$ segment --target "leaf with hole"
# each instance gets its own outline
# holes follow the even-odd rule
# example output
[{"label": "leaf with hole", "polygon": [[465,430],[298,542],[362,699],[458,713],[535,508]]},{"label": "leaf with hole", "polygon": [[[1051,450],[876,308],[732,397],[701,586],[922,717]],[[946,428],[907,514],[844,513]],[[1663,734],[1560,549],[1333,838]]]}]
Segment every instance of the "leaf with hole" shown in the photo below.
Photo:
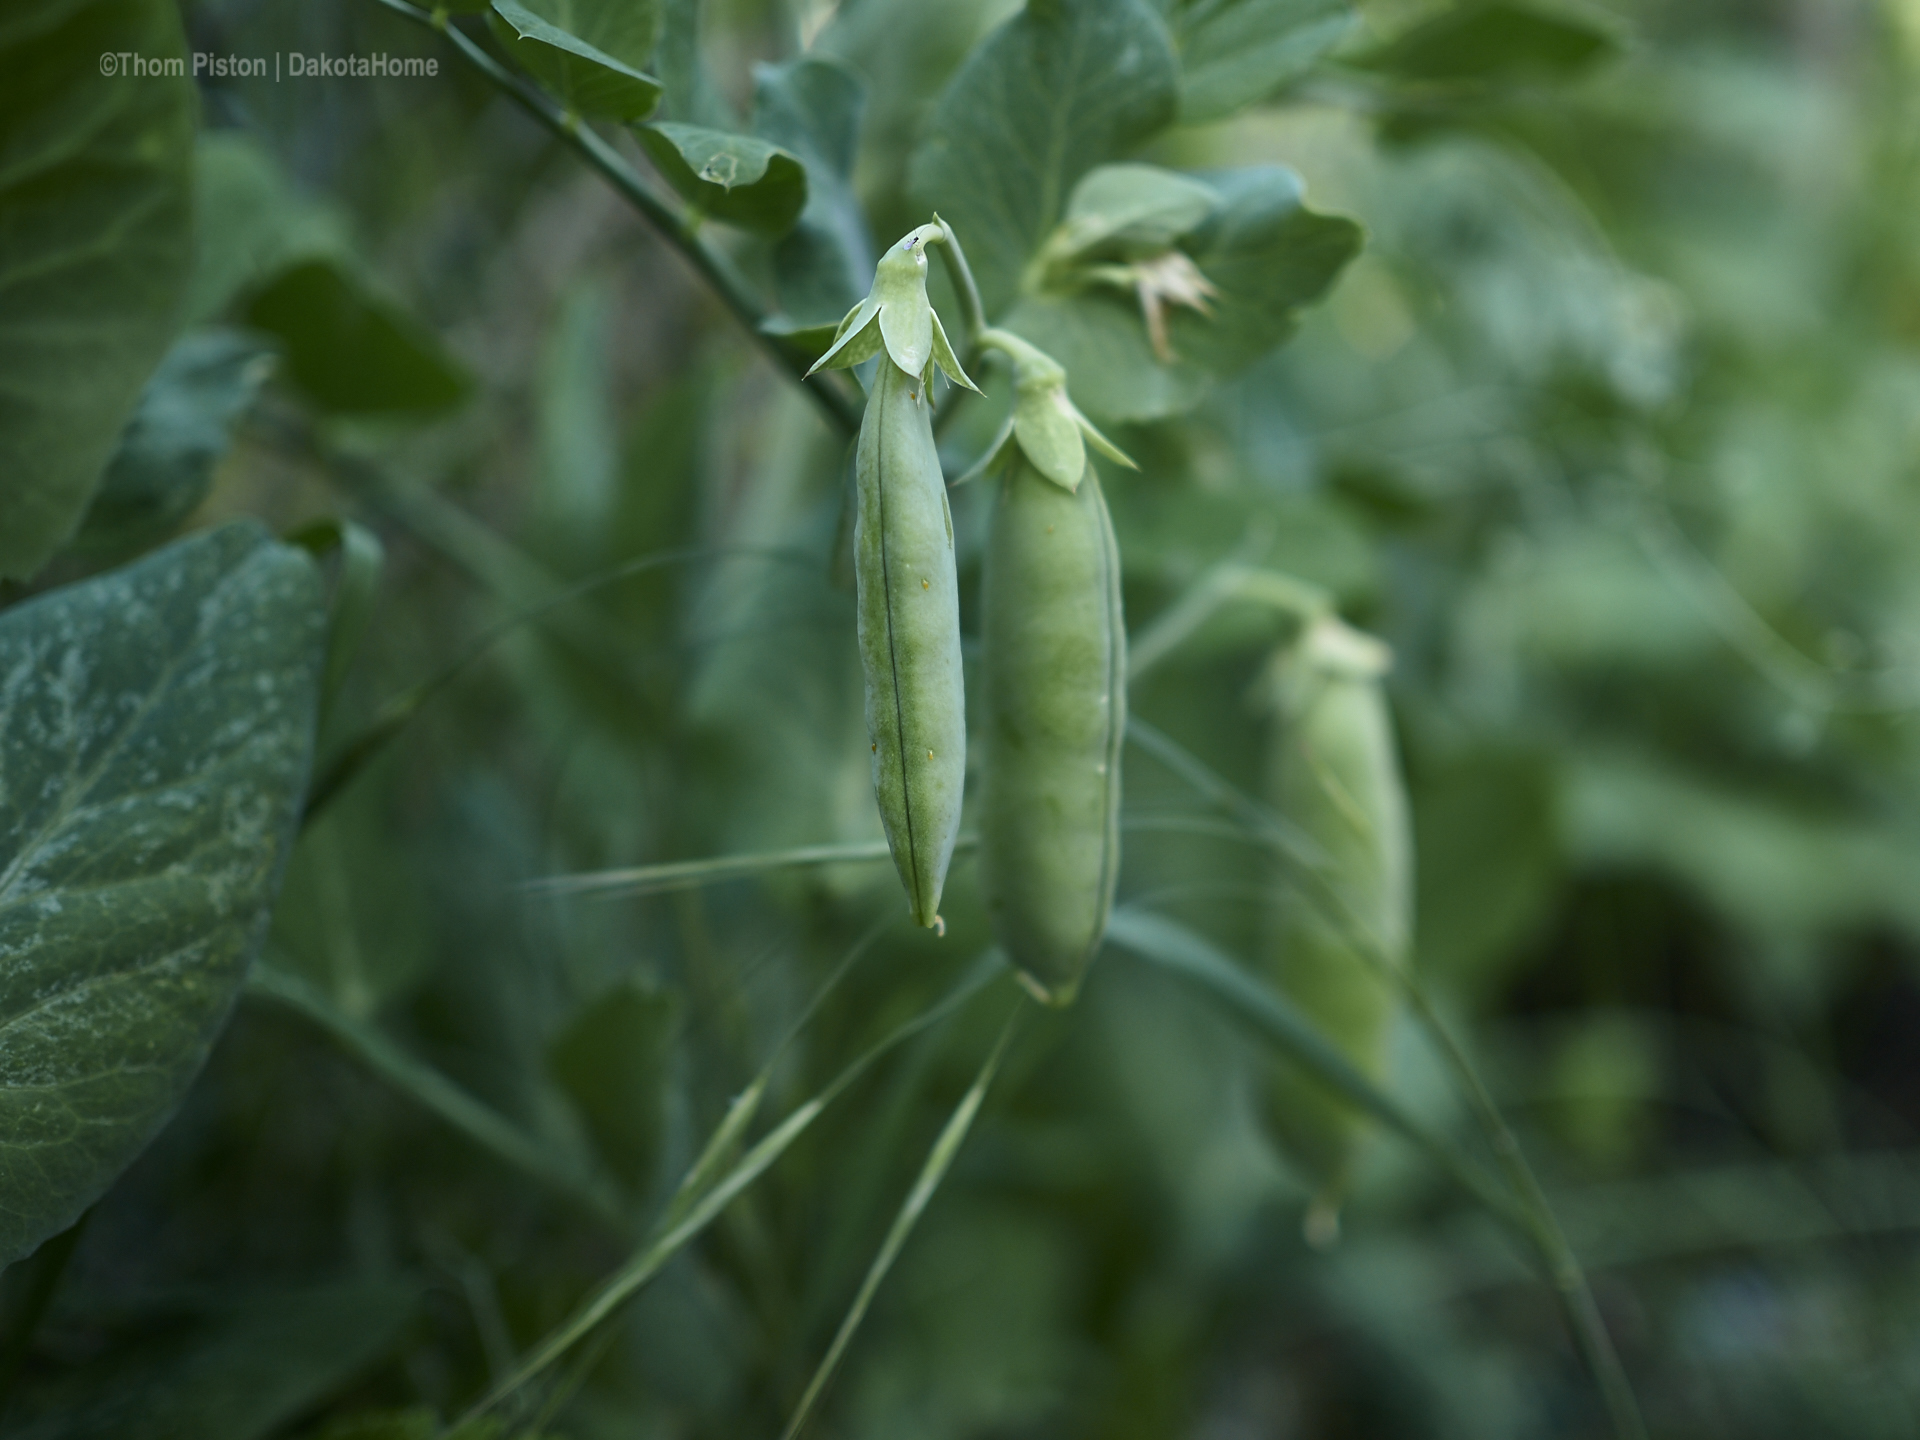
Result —
[{"label": "leaf with hole", "polygon": [[167,1119],[204,1061],[263,936],[307,781],[324,647],[325,607],[317,570],[305,555],[244,522],[181,541],[128,568],[40,596],[0,615],[0,1263],[10,1262],[69,1224],[104,1191]]},{"label": "leaf with hole", "polygon": [[777,237],[792,229],[808,199],[808,174],[796,156],[763,139],[679,123],[663,122],[640,128],[638,136],[660,172],[683,198],[703,215],[770,237]]}]

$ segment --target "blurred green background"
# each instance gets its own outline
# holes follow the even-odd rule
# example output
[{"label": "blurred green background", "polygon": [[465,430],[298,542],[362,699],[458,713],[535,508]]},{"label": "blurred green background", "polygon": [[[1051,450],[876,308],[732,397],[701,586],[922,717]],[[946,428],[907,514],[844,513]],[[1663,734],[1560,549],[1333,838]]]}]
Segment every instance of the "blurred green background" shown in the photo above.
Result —
[{"label": "blurred green background", "polygon": [[[1913,0],[1619,0],[1578,10],[1367,0],[1336,46],[1269,101],[1165,130],[1140,158],[1188,170],[1288,165],[1316,210],[1358,219],[1367,244],[1290,340],[1180,414],[1112,427],[1143,468],[1107,478],[1135,634],[1224,559],[1269,566],[1329,590],[1347,619],[1385,638],[1418,849],[1417,965],[1476,1052],[1580,1255],[1656,1436],[1874,1438],[1920,1431],[1920,396],[1920,5]],[[771,1113],[785,1113],[955,982],[990,943],[966,854],[951,873],[944,940],[911,931],[886,865],[847,864],[659,894],[550,894],[541,877],[875,837],[849,590],[835,578],[844,443],[638,214],[433,35],[366,1],[186,0],[191,50],[439,56],[438,78],[202,82],[191,316],[231,387],[234,439],[185,525],[352,515],[386,544],[376,619],[322,733],[324,758],[412,687],[467,657],[301,836],[252,993],[177,1118],[89,1218],[19,1373],[4,1434],[433,1435],[610,1271],[834,964],[887,923],[773,1070]],[[1335,1249],[1301,1240],[1307,1186],[1261,1131],[1255,1098],[1273,1055],[1175,980],[1110,946],[1074,1010],[1033,1018],[827,1396],[815,1433],[851,1437],[1572,1437],[1606,1431],[1548,1293],[1504,1234],[1406,1146],[1372,1140]],[[930,1144],[991,1043],[1012,988],[1003,983],[884,1059],[623,1316],[542,1425],[574,1438],[778,1435]],[[907,168],[934,101],[971,46],[1017,7],[989,0],[707,0],[668,94],[677,115],[742,126],[760,66],[823,53],[865,80],[851,190],[880,245],[922,220]],[[1130,750],[1121,902],[1171,915],[1251,964],[1267,867],[1177,776]],[[1259,791],[1266,720],[1250,692],[1285,624],[1253,603],[1229,604],[1134,691],[1135,710],[1239,787]],[[545,1182],[488,1154],[409,1089],[407,1064],[429,1065],[556,1156]],[[1474,1143],[1438,1062],[1412,1025],[1395,1034],[1392,1090],[1430,1123]],[[964,627],[972,633],[985,498],[957,491]],[[384,1069],[286,996],[309,996],[400,1057]],[[944,434],[950,474],[972,461],[996,417],[976,408]],[[705,233],[762,281],[769,248],[717,225]],[[20,1313],[43,1257],[9,1270],[0,1299]],[[125,554],[109,536],[53,580]]]}]

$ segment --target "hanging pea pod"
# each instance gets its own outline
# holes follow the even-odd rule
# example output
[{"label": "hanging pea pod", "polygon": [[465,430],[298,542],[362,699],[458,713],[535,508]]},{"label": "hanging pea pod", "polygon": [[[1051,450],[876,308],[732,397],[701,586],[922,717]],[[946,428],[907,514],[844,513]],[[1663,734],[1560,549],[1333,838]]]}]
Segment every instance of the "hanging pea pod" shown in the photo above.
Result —
[{"label": "hanging pea pod", "polygon": [[1105,933],[1119,867],[1120,752],[1125,729],[1126,652],[1117,546],[1097,474],[1085,455],[1087,442],[1132,465],[1070,405],[1061,366],[1017,337],[990,330],[978,337],[983,347],[1005,353],[1014,364],[1016,401],[1007,432],[988,455],[1003,464],[987,546],[984,581],[985,773],[982,795],[982,881],[993,931],[1030,990],[1050,1004],[1070,1004]]},{"label": "hanging pea pod", "polygon": [[[1388,1032],[1399,1001],[1394,986],[1361,951],[1356,929],[1392,967],[1407,964],[1411,927],[1412,848],[1406,802],[1381,679],[1391,658],[1384,646],[1327,615],[1310,622],[1299,642],[1279,654],[1267,678],[1275,714],[1268,768],[1269,799],[1280,814],[1313,840],[1325,858],[1318,885],[1294,872],[1278,876],[1270,920],[1269,955],[1275,982],[1368,1077],[1384,1079]],[[1364,1120],[1360,1114],[1295,1068],[1278,1068],[1267,1097],[1268,1120],[1283,1146],[1321,1185],[1306,1222],[1309,1238],[1324,1244],[1338,1235],[1338,1216]]]},{"label": "hanging pea pod", "polygon": [[939,898],[959,827],[965,774],[965,711],[952,522],[931,425],[931,383],[935,364],[955,382],[971,387],[926,296],[926,245],[944,239],[942,226],[917,228],[888,250],[878,266],[871,293],[844,318],[832,347],[812,368],[842,368],[882,354],[857,441],[854,547],[858,627],[874,785],[889,845],[917,924],[937,928]]}]

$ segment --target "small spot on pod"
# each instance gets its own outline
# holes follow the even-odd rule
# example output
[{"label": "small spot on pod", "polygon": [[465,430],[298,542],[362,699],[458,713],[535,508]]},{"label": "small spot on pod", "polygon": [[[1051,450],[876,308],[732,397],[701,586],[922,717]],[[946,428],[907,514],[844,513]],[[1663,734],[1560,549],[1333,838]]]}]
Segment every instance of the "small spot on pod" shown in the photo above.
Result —
[{"label": "small spot on pod", "polygon": [[922,583],[923,589],[929,589],[929,581],[923,578]]},{"label": "small spot on pod", "polygon": [[934,757],[934,751],[930,749],[927,752],[927,758],[931,761]]}]

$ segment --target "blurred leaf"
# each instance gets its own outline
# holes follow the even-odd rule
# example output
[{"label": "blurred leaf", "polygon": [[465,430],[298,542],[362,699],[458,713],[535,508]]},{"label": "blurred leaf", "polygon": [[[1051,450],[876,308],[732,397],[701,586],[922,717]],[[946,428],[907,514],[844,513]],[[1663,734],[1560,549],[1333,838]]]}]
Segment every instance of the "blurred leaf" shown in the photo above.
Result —
[{"label": "blurred leaf", "polygon": [[0,22],[0,361],[0,580],[29,578],[77,527],[140,391],[177,331],[179,301],[191,264],[190,162],[197,103],[188,78],[102,74],[105,55],[185,58],[178,9],[167,0],[19,0]]},{"label": "blurred leaf", "polygon": [[1182,70],[1180,120],[1191,124],[1220,119],[1248,105],[1266,100],[1306,73],[1349,32],[1357,19],[1349,0],[1159,0],[1171,27]]},{"label": "blurred leaf", "polygon": [[800,157],[807,169],[807,201],[796,226],[774,251],[774,272],[782,311],[796,322],[833,324],[866,293],[875,263],[867,220],[851,185],[866,89],[859,77],[845,66],[807,54],[779,66],[756,67],[753,131]]},{"label": "blurred leaf", "polygon": [[536,424],[539,455],[537,503],[541,532],[557,546],[560,557],[592,563],[609,553],[607,527],[619,498],[620,436],[609,363],[614,297],[606,278],[584,275],[568,284],[539,357]]},{"label": "blurred leaf", "polygon": [[1482,994],[1506,979],[1505,963],[1520,958],[1519,948],[1546,916],[1563,872],[1556,775],[1548,757],[1529,749],[1488,745],[1464,753],[1422,758],[1414,773],[1414,812],[1418,883],[1416,963],[1427,973]]},{"label": "blurred leaf", "polygon": [[1426,83],[1483,84],[1536,79],[1565,79],[1615,55],[1621,47],[1617,36],[1598,22],[1569,10],[1503,0],[1493,0],[1443,12],[1350,63],[1401,80]]},{"label": "blurred leaf", "polygon": [[176,544],[129,568],[45,595],[0,615],[0,794],[0,1036],[0,1257],[9,1262],[74,1221],[163,1125],[205,1059],[265,931],[310,763],[325,619],[317,573],[306,556],[238,523]]},{"label": "blurred leaf", "polygon": [[784,234],[794,226],[808,198],[808,172],[794,156],[763,139],[673,122],[663,122],[638,129],[639,138],[661,173],[692,206],[707,216],[773,238]]},{"label": "blurred leaf", "polygon": [[292,266],[251,297],[246,308],[247,324],[280,338],[287,360],[287,374],[311,400],[327,411],[352,414],[426,412],[448,408],[466,397],[472,380],[415,320],[393,303],[367,290],[348,270],[329,260],[315,259]]},{"label": "blurred leaf", "polygon": [[[261,1440],[341,1388],[392,1348],[417,1309],[417,1290],[407,1284],[354,1281],[287,1291],[242,1302],[219,1317],[184,1331],[175,1322],[166,1332],[68,1372],[32,1397],[29,1421],[8,1431],[22,1440]],[[371,1433],[405,1437],[405,1430]]]},{"label": "blurred leaf", "polygon": [[644,1191],[654,1175],[659,1156],[677,1006],[669,995],[644,992],[630,985],[617,988],[585,1007],[549,1046],[549,1061],[553,1074],[575,1103],[609,1169],[633,1191]]},{"label": "blurred leaf", "polygon": [[1117,421],[1159,418],[1190,410],[1205,394],[1212,377],[1229,375],[1251,364],[1293,332],[1298,309],[1319,299],[1361,247],[1361,231],[1352,221],[1306,210],[1299,178],[1281,167],[1260,167],[1203,177],[1220,198],[1220,209],[1182,245],[1217,291],[1208,315],[1177,307],[1168,319],[1174,360],[1165,365],[1155,356],[1137,304],[1105,289],[1022,296],[1004,324],[1042,346],[1068,370],[1072,398],[1090,414]]},{"label": "blurred leaf", "polygon": [[1073,189],[1062,227],[1047,251],[1075,259],[1109,252],[1115,258],[1131,258],[1136,251],[1149,254],[1161,251],[1198,229],[1217,210],[1221,199],[1202,181],[1158,166],[1128,163],[1095,167]]},{"label": "blurred leaf", "polygon": [[373,618],[385,559],[384,547],[376,533],[354,521],[327,517],[300,527],[284,537],[324,562],[328,556],[337,556],[331,596],[326,665],[323,678],[323,709],[337,693]]},{"label": "blurred leaf", "polygon": [[1060,218],[1071,187],[1089,170],[1134,150],[1173,120],[1178,98],[1178,71],[1164,26],[1143,0],[1031,0],[1028,6],[979,45],[943,92],[912,163],[914,192],[951,222],[961,237],[990,315],[998,312],[1013,296],[1031,254]]},{"label": "blurred leaf", "polygon": [[235,298],[298,262],[320,258],[346,261],[352,252],[346,219],[331,205],[299,193],[276,159],[258,140],[241,131],[222,130],[202,133],[194,151],[194,264],[185,304],[189,324],[204,324],[220,317]]},{"label": "blurred leaf", "polygon": [[248,409],[272,368],[272,347],[258,336],[224,328],[189,333],[174,345],[145,389],[74,541],[80,551],[95,553],[123,552],[171,535],[204,499],[212,483],[214,468],[229,446],[232,427]]},{"label": "blurred leaf", "polygon": [[654,0],[534,0],[528,5],[515,0],[494,0],[490,22],[504,49],[555,94],[569,113],[582,117],[629,121],[646,118],[658,104],[662,87],[646,70],[658,37],[660,16]]},{"label": "blurred leaf", "polygon": [[732,108],[713,80],[702,53],[700,17],[701,0],[660,0],[662,11],[661,27],[654,64],[662,84],[668,114],[676,120],[722,130],[732,130],[738,122]]},{"label": "blurred leaf", "polygon": [[339,1418],[311,1433],[306,1440],[434,1440],[442,1433],[436,1414],[425,1406],[410,1409],[374,1411]]}]

